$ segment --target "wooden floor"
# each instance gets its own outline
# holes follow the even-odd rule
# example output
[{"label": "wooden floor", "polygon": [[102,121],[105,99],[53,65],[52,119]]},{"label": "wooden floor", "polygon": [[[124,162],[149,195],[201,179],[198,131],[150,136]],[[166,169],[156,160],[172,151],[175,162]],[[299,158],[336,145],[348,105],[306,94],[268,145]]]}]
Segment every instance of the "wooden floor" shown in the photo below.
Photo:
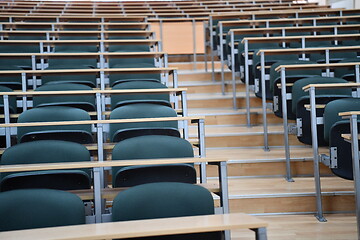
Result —
[{"label": "wooden floor", "polygon": [[[356,222],[355,215],[347,214],[329,214],[325,216],[328,222],[324,223],[319,223],[313,215],[295,215],[273,216],[265,216],[259,217],[269,223],[268,229],[268,239],[271,240],[356,240]],[[254,239],[254,233],[250,230],[232,231],[232,240],[243,240]]]},{"label": "wooden floor", "polygon": [[[294,135],[290,135],[291,149],[291,169],[295,182],[288,182],[284,179],[285,171],[285,156],[283,144],[283,133],[282,120],[269,111],[267,115],[269,124],[269,137],[270,151],[263,151],[263,133],[261,109],[261,101],[252,94],[251,105],[251,127],[246,127],[246,116],[244,106],[244,86],[240,81],[237,87],[239,108],[235,110],[232,106],[231,85],[226,86],[226,95],[221,95],[220,74],[215,75],[216,81],[211,81],[211,73],[201,69],[202,64],[197,64],[197,70],[191,70],[193,63],[180,62],[182,63],[170,63],[171,66],[179,67],[179,86],[188,88],[189,114],[195,116],[205,116],[206,156],[228,158],[230,212],[243,212],[256,215],[269,222],[268,239],[272,240],[317,239],[335,239],[339,240],[356,239],[356,227],[354,209],[353,182],[334,177],[328,167],[321,164],[321,177],[323,196],[324,211],[333,214],[325,214],[328,222],[321,223],[312,215],[316,212],[312,148],[299,142]],[[239,240],[254,239],[253,231],[232,231],[232,239]],[[208,170],[209,183],[217,181],[217,168],[209,165]],[[190,137],[194,137],[196,133],[196,128],[190,128]],[[319,153],[327,153],[328,149],[322,148]],[[224,80],[229,80],[231,76],[227,73]],[[220,204],[216,199],[216,205]]]}]

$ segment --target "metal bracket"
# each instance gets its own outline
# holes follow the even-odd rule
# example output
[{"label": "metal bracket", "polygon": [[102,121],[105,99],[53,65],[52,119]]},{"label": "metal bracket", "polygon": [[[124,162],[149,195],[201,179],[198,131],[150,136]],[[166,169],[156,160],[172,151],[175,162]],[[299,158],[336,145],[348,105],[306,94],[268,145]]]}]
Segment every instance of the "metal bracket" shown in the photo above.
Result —
[{"label": "metal bracket", "polygon": [[266,103],[266,108],[272,110],[273,110],[274,106],[274,104],[270,102],[268,103]]},{"label": "metal bracket", "polygon": [[337,160],[337,147],[331,147],[330,150],[330,168],[336,168],[338,167]]},{"label": "metal bracket", "polygon": [[274,96],[273,99],[273,109],[274,111],[278,111],[279,109],[279,97],[278,96]]},{"label": "metal bracket", "polygon": [[297,136],[300,137],[302,136],[302,118],[297,118],[296,120],[297,132]]},{"label": "metal bracket", "polygon": [[249,88],[249,90],[254,92],[256,88],[255,89],[255,85],[250,85]]},{"label": "metal bracket", "polygon": [[290,124],[288,124],[288,134],[297,135],[297,125],[292,123]]},{"label": "metal bracket", "polygon": [[329,156],[325,154],[320,154],[319,157],[319,161],[325,165],[329,167],[330,167],[331,163],[330,156]]}]

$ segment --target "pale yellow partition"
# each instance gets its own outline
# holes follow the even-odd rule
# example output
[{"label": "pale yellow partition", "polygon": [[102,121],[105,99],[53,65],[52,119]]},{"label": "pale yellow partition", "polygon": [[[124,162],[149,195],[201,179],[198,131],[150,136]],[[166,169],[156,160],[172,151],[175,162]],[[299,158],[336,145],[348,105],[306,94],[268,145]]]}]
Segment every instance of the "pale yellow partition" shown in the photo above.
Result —
[{"label": "pale yellow partition", "polygon": [[[187,22],[163,22],[162,25],[162,39],[161,39],[160,26],[160,22],[151,22],[151,30],[156,32],[156,36],[157,38],[162,40],[163,50],[169,54],[194,54],[193,33],[193,25],[191,21]],[[204,35],[203,22],[199,21],[195,23],[196,41],[196,54],[204,54]]]}]

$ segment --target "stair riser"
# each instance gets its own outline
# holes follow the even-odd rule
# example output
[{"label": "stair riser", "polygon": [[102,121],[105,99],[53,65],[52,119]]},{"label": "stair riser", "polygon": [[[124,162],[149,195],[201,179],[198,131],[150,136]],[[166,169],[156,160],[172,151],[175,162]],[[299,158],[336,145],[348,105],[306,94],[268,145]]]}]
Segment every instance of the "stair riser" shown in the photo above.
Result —
[{"label": "stair riser", "polygon": [[[232,200],[230,195],[230,212],[258,213],[277,213],[300,212],[316,212],[315,196],[293,197],[284,197],[262,198],[255,198],[233,199]],[[354,196],[348,195],[338,195],[334,196],[323,196],[323,211],[355,211],[355,203]]]},{"label": "stair riser", "polygon": [[[188,99],[188,107],[191,108],[219,108],[221,107],[226,108],[233,107],[233,99],[231,98],[228,98],[224,99],[208,99],[194,100]],[[251,96],[250,101],[250,106],[253,107],[261,107],[261,99],[256,98]],[[241,109],[241,108],[245,108],[246,104],[245,98],[237,98],[237,107]]]},{"label": "stair riser", "polygon": [[[235,115],[209,115],[205,116],[205,121],[206,125],[231,125],[246,124],[246,114],[239,114]],[[270,113],[268,115],[267,113],[267,118],[268,124],[281,124],[283,119],[276,117],[274,114]],[[262,124],[263,120],[263,119],[262,115],[258,114],[252,114],[250,115],[251,123],[255,125]]]},{"label": "stair riser", "polygon": [[[207,136],[206,139],[206,147],[256,147],[263,146],[264,144],[263,139],[263,135],[245,135],[243,136],[223,136],[215,137]],[[269,142],[269,146],[282,146],[284,145],[283,140],[283,135],[279,134],[269,134],[268,137]],[[297,139],[295,136],[291,135],[289,137],[289,141],[290,145],[302,145]]]},{"label": "stair riser", "polygon": [[[212,77],[211,71],[207,73],[203,73],[185,74],[178,74],[178,78],[179,82],[186,81],[211,81]],[[226,72],[224,76],[225,76],[224,79],[228,81],[232,79],[231,77],[231,73],[227,72]],[[215,80],[220,82],[221,80],[221,73],[217,73],[219,72],[215,73]]]},{"label": "stair riser", "polygon": [[[222,92],[222,90],[221,85],[212,85],[194,86],[185,86],[187,85],[183,86],[188,89],[187,93],[218,93]],[[236,86],[237,92],[244,92],[245,90],[245,86],[242,84],[237,84],[237,88]],[[230,85],[226,85],[225,88],[225,92],[230,93],[232,92],[232,88]]]},{"label": "stair riser", "polygon": [[[251,176],[278,176],[286,174],[286,162],[270,162],[248,163],[229,163],[227,166],[228,176],[242,177]],[[313,176],[313,161],[293,161],[291,164],[291,172],[293,176],[302,176],[306,175]],[[218,177],[218,170],[217,166],[209,165],[207,167],[207,177]],[[328,175],[332,173],[329,168],[322,164],[320,164],[321,175]]]}]

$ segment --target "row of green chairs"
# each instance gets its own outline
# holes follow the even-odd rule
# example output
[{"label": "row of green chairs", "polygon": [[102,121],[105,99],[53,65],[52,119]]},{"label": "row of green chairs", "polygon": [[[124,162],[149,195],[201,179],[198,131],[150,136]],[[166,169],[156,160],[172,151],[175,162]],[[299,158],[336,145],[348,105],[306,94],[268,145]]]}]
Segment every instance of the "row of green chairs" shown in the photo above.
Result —
[{"label": "row of green chairs", "polygon": [[[114,200],[112,206],[112,222],[160,218],[192,216],[201,215],[209,215],[214,214],[214,205],[212,197],[209,191],[202,187],[194,185],[182,183],[153,183],[141,185],[131,188],[119,193]],[[50,227],[85,224],[85,212],[83,203],[80,198],[73,194],[57,190],[41,189],[33,189],[29,190],[16,190],[0,193],[0,231],[6,231]],[[200,233],[151,237],[136,239],[169,239],[173,240],[188,239],[221,239],[222,232],[211,232],[209,233]]]}]

